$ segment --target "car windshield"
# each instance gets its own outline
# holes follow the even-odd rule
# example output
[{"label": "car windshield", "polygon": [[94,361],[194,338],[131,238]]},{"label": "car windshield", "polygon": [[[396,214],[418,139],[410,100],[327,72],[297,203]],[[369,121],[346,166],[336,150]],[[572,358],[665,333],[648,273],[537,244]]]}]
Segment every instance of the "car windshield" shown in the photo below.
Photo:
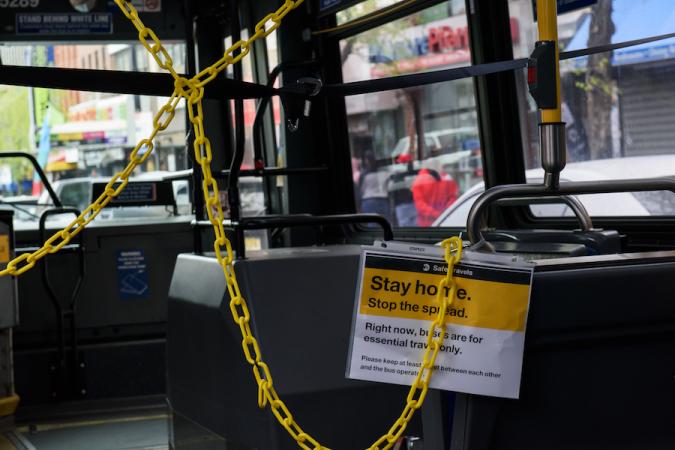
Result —
[{"label": "car windshield", "polygon": [[[675,216],[675,197],[670,192],[660,191],[651,192],[629,192],[583,195],[577,196],[591,217],[616,217]],[[641,178],[659,176],[675,176],[675,155],[655,155],[642,157],[630,157],[618,159],[587,161],[568,164],[562,181],[588,181],[618,178],[615,172],[624,172],[623,178]],[[433,226],[465,227],[470,207],[484,188],[482,184],[460,198],[439,217]],[[573,217],[574,213],[568,206],[560,204],[542,204],[529,207],[534,217]],[[541,183],[543,172],[540,168],[526,171],[527,183]]]}]

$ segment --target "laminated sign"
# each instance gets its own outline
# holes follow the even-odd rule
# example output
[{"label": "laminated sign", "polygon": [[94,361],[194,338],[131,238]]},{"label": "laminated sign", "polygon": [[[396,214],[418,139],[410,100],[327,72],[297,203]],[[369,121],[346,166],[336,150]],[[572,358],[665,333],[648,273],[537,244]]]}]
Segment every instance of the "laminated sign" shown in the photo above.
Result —
[{"label": "laminated sign", "polygon": [[[465,251],[461,263],[455,265],[454,276],[457,286],[453,302],[446,312],[447,324],[443,343],[436,360],[430,387],[458,392],[518,399],[522,367],[525,333],[533,268],[529,264],[513,262],[501,256],[483,256]],[[439,282],[446,276],[447,268],[441,248],[398,243],[386,243],[364,248],[362,254],[347,373],[348,378],[409,385],[415,381],[427,344],[430,324],[437,316],[440,306],[438,296]]]}]

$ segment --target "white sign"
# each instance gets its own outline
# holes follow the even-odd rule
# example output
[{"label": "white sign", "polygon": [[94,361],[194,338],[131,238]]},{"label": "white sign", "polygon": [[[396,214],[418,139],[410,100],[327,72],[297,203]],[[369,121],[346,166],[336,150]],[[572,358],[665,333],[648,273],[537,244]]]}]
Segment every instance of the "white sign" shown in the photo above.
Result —
[{"label": "white sign", "polygon": [[[457,286],[454,301],[447,311],[445,339],[437,357],[430,387],[450,391],[509,398],[518,398],[520,386],[526,325],[533,268],[523,263],[486,263],[466,256],[453,270]],[[447,266],[438,247],[416,245],[413,252],[392,251],[392,244],[388,243],[389,250],[376,247],[364,248],[361,259],[360,278],[356,301],[350,353],[347,371],[348,378],[407,385],[411,385],[417,375],[429,337],[429,329],[440,308],[437,296],[439,282],[445,277]]]}]

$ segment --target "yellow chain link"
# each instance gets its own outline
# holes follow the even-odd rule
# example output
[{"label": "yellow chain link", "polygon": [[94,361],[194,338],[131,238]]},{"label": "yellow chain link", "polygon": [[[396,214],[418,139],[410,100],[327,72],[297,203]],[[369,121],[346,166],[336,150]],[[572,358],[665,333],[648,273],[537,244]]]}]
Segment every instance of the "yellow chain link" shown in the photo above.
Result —
[{"label": "yellow chain link", "polygon": [[[276,391],[269,366],[263,361],[258,341],[253,335],[250,325],[251,317],[247,303],[240,290],[234,267],[234,252],[223,225],[225,219],[219,195],[218,185],[211,172],[212,153],[210,140],[205,135],[202,100],[205,86],[230,65],[238,62],[248,54],[253,42],[268,35],[279,27],[284,17],[305,0],[287,0],[277,11],[266,16],[255,27],[255,33],[247,40],[241,40],[230,47],[219,61],[190,79],[180,76],[174,68],[172,59],[154,32],[143,24],[135,7],[127,0],[114,1],[139,32],[139,39],[160,67],[168,71],[174,78],[174,91],[166,104],[158,111],[153,120],[153,130],[149,137],[139,142],[131,153],[129,162],[125,169],[112,177],[102,195],[65,228],[48,239],[38,251],[21,255],[10,262],[5,270],[0,271],[0,277],[8,275],[19,276],[32,268],[46,255],[56,253],[82,231],[127,185],[134,169],[146,161],[154,149],[153,142],[159,131],[165,130],[173,119],[180,99],[186,99],[189,118],[195,133],[194,148],[195,161],[200,165],[203,175],[202,189],[207,213],[215,234],[214,249],[217,260],[222,267],[231,301],[229,305],[234,322],[241,328],[243,356],[251,366],[258,389],[258,404],[261,409],[268,406],[275,417],[303,450],[329,450],[302,429]],[[454,299],[456,285],[453,276],[454,265],[461,259],[462,241],[458,237],[453,237],[443,242],[448,269],[447,274],[439,284],[437,300],[441,304],[436,319],[432,322],[420,371],[411,387],[402,413],[385,435],[378,439],[368,450],[388,450],[399,440],[413,416],[425,400],[437,355],[444,339],[446,313]]]}]

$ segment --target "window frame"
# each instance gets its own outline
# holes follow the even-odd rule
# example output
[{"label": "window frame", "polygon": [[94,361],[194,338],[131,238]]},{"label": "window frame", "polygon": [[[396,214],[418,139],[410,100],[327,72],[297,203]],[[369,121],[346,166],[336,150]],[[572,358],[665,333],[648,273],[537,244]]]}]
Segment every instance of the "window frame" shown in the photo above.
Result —
[{"label": "window frame", "polygon": [[[479,78],[473,81],[484,171],[483,177],[487,186],[524,181],[524,163],[522,163],[522,145],[513,145],[507,152],[510,156],[499,161],[495,160],[494,146],[486,146],[486,142],[492,142],[485,137],[495,136],[494,124],[500,121],[502,130],[519,130],[509,139],[517,144],[521,142],[520,130],[521,128],[518,107],[514,102],[504,102],[502,95],[494,95],[501,92],[512,98],[517,95],[517,84],[512,73],[488,76],[484,86],[479,86]],[[466,0],[466,10],[472,60],[472,64],[512,59],[510,18],[508,12],[508,0]],[[332,61],[330,68],[326,67],[326,82],[342,83],[342,75],[340,63],[339,41],[344,39],[447,1],[448,0],[431,0],[415,2],[395,13],[349,29],[319,35],[319,48],[332,49],[331,53],[326,55],[326,61]],[[334,106],[327,120],[333,124],[339,123],[344,132],[344,136],[331,150],[338,157],[341,147],[344,159],[350,159],[351,154],[343,149],[350,149],[347,127],[347,116],[344,101],[340,99],[341,105]],[[448,231],[463,231],[458,228],[423,227],[397,228],[397,233],[405,233],[407,238],[436,239],[440,236],[447,236]],[[342,179],[343,190],[351,193],[351,203],[350,212],[356,212],[356,203],[354,198],[351,165],[349,161],[349,176]],[[336,18],[334,14],[319,22],[319,29],[335,26]],[[480,31],[487,26],[491,28],[489,39]],[[480,17],[480,10],[488,12]],[[360,227],[361,232],[368,233],[365,228]],[[500,217],[498,223],[507,223]],[[511,167],[507,170],[502,170],[507,166]],[[495,14],[495,10],[502,14]]]}]

